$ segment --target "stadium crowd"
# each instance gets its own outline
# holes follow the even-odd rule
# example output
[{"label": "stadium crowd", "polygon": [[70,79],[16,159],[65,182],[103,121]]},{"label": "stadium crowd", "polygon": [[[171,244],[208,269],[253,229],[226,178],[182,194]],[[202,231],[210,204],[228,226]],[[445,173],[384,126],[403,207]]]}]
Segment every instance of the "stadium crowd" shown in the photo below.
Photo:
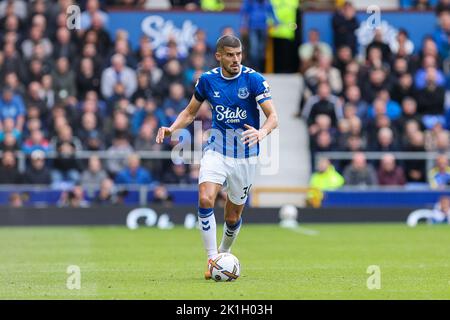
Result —
[{"label": "stadium crowd", "polygon": [[[450,116],[449,105],[446,93],[450,88],[450,43],[448,35],[450,31],[450,0],[441,0],[436,2],[436,32],[424,38],[420,47],[415,48],[406,30],[400,29],[394,41],[388,41],[381,28],[374,28],[372,41],[362,48],[355,34],[360,25],[351,2],[346,2],[332,17],[334,48],[322,41],[318,30],[309,30],[308,37],[298,50],[301,63],[301,70],[306,88],[304,92],[299,114],[307,123],[310,138],[313,172],[310,185],[323,189],[334,189],[343,186],[429,185],[434,188],[444,187],[450,184],[450,167],[448,163]],[[434,169],[427,168],[425,159],[400,160],[395,158],[395,151],[418,152],[435,152],[439,153]],[[342,151],[354,153],[351,160],[316,159],[317,152]],[[384,156],[377,160],[367,160],[364,151],[382,152]]]},{"label": "stadium crowd", "polygon": [[[213,52],[206,42],[204,31],[198,30],[195,43],[189,52],[180,52],[175,41],[169,41],[166,48],[155,54],[147,37],[141,37],[138,49],[132,50],[126,30],[118,30],[113,38],[107,31],[108,14],[100,5],[99,0],[87,0],[81,16],[81,30],[69,30],[66,26],[66,8],[73,3],[69,0],[48,1],[40,0],[31,1],[0,1],[0,148],[2,152],[0,168],[0,184],[43,184],[57,186],[67,184],[100,187],[115,184],[189,184],[197,182],[198,166],[179,163],[173,164],[171,160],[141,160],[136,151],[172,150],[170,145],[156,145],[155,132],[160,125],[168,125],[186,105],[199,75],[215,65]],[[104,151],[112,155],[125,155],[124,159],[99,159],[96,155],[84,160],[76,156],[77,151]],[[211,121],[206,103],[198,115],[206,128]],[[25,172],[19,171],[17,150],[27,155]]]},{"label": "stadium crowd", "polygon": [[[147,36],[141,36],[137,50],[132,49],[127,30],[118,30],[112,37],[107,30],[109,5],[145,6],[146,1],[126,0],[109,1],[93,0],[77,1],[82,9],[80,30],[69,30],[66,25],[66,8],[74,2],[70,0],[2,0],[0,5],[0,148],[2,155],[0,166],[0,184],[73,185],[74,189],[60,200],[61,205],[85,205],[78,187],[91,187],[101,190],[91,201],[121,203],[123,197],[116,185],[162,185],[154,190],[157,201],[171,202],[163,184],[196,184],[199,166],[174,163],[170,160],[141,160],[136,151],[172,150],[170,144],[155,144],[155,131],[159,126],[170,124],[187,103],[198,75],[216,65],[213,49],[207,45],[205,31],[197,30],[195,43],[189,51],[181,51],[174,40],[168,41],[167,46],[154,52]],[[312,184],[321,188],[336,188],[342,185],[402,185],[406,183],[429,183],[434,187],[446,185],[450,179],[450,168],[446,155],[438,157],[435,168],[427,173],[425,160],[397,161],[391,153],[397,151],[432,151],[445,152],[449,150],[450,115],[446,107],[446,92],[450,87],[449,41],[447,35],[450,30],[450,0],[441,0],[434,6],[438,26],[435,33],[424,39],[421,48],[415,48],[405,30],[399,30],[396,42],[386,43],[381,31],[376,31],[372,42],[361,51],[354,32],[359,25],[352,3],[347,3],[337,10],[332,19],[335,48],[322,41],[317,30],[309,30],[308,36],[298,49],[302,75],[306,84],[299,113],[307,122],[310,136],[313,168]],[[355,151],[352,161],[332,161],[321,159],[316,169],[314,155],[317,151]],[[111,155],[123,155],[124,159],[91,157],[83,160],[75,155],[80,151],[104,151]],[[211,115],[205,103],[198,115],[204,130],[210,127]],[[203,6],[206,1],[170,1],[170,5],[196,9]],[[361,151],[379,151],[387,153],[378,161],[367,161]],[[26,155],[26,170],[19,170],[17,151]],[[15,194],[11,202],[20,203],[21,197]],[[205,137],[198,135],[193,138],[203,141]]]}]

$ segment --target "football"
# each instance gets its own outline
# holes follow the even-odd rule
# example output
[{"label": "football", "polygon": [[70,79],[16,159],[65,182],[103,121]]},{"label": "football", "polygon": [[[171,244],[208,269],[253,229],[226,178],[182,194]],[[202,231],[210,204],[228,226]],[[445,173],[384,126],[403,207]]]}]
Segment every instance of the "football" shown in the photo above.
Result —
[{"label": "football", "polygon": [[234,255],[230,253],[221,253],[209,262],[209,267],[211,274],[212,279],[218,282],[226,281],[230,282],[236,280],[240,275],[240,263],[238,259]]}]

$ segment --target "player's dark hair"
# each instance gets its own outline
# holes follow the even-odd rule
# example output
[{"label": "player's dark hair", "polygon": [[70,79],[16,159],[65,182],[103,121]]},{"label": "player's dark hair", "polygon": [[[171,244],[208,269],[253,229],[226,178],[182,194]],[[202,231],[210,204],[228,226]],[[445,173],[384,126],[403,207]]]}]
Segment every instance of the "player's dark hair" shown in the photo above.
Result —
[{"label": "player's dark hair", "polygon": [[224,47],[238,48],[243,46],[242,45],[240,39],[233,35],[224,35],[217,40],[216,47],[216,51],[221,51],[225,48]]}]

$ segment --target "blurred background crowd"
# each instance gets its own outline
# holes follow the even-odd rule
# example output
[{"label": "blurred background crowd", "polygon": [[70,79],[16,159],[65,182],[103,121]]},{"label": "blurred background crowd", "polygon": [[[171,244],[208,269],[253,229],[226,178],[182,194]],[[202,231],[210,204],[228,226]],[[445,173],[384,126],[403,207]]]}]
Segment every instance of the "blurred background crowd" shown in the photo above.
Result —
[{"label": "blurred background crowd", "polygon": [[[132,49],[127,30],[119,30],[112,36],[107,30],[110,10],[120,10],[121,6],[146,9],[209,10],[240,9],[242,25],[223,29],[223,33],[237,33],[243,36],[250,49],[245,51],[244,63],[264,73],[267,65],[265,58],[268,30],[272,26],[283,25],[283,17],[279,13],[280,1],[258,0],[231,1],[101,0],[76,1],[81,9],[81,29],[69,30],[66,25],[66,9],[75,2],[68,0],[2,1],[0,3],[0,147],[2,154],[0,166],[0,184],[28,184],[76,187],[62,196],[61,205],[73,202],[83,206],[83,191],[87,188],[99,189],[92,201],[120,202],[123,195],[116,185],[159,185],[155,190],[156,201],[170,201],[170,197],[164,189],[164,184],[196,184],[199,166],[173,162],[169,159],[142,160],[136,152],[147,151],[171,151],[171,144],[156,145],[155,140],[156,129],[162,125],[170,125],[191,97],[196,80],[202,73],[215,66],[214,49],[207,44],[205,30],[197,30],[194,45],[186,52],[179,49],[175,40],[170,41],[156,55],[147,36],[141,36],[137,50]],[[305,120],[308,126],[313,171],[310,185],[323,189],[337,188],[343,185],[383,185],[428,184],[435,188],[450,183],[450,168],[448,163],[450,116],[447,92],[450,87],[450,1],[399,1],[400,9],[435,10],[437,31],[424,39],[420,47],[415,47],[406,30],[400,30],[394,42],[388,43],[382,31],[374,29],[372,42],[361,47],[354,31],[361,25],[352,2],[331,1],[335,11],[332,17],[333,44],[322,42],[320,31],[313,29],[307,31],[308,36],[292,50],[295,58],[290,71],[299,72],[304,82],[297,116]],[[437,158],[435,168],[427,170],[424,159],[400,161],[393,156],[396,151],[426,152],[434,150],[443,154]],[[353,151],[353,159],[334,161],[325,158],[317,159],[315,153],[326,151]],[[211,115],[208,104],[204,104],[198,114],[204,130],[210,127]],[[379,160],[368,161],[362,151],[378,151],[386,154]],[[18,150],[26,156],[26,167],[19,168],[17,158]],[[84,151],[103,151],[107,156],[78,156]],[[274,41],[275,50],[287,50],[282,41]],[[194,139],[202,143],[206,138],[198,134]],[[310,4],[330,1],[306,2]],[[20,203],[20,196],[13,199]]]},{"label": "blurred background crowd", "polygon": [[[450,168],[448,163],[450,116],[447,92],[450,88],[449,50],[450,18],[450,1],[403,1],[402,5],[409,8],[434,10],[436,18],[436,31],[424,38],[419,48],[415,47],[406,30],[400,28],[394,41],[388,41],[380,28],[374,28],[372,41],[362,47],[358,40],[356,30],[360,25],[352,2],[344,2],[342,6],[332,17],[334,48],[322,41],[317,30],[308,30],[308,37],[298,50],[306,87],[298,115],[304,119],[308,126],[314,173],[311,178],[311,185],[323,189],[337,188],[344,185],[355,186],[414,186],[446,187],[450,182]],[[439,152],[434,168],[427,168],[425,159],[396,159],[395,152]],[[316,153],[329,151],[352,152],[352,158],[339,161],[315,157]],[[374,160],[367,159],[363,151],[382,152],[380,159]]]}]

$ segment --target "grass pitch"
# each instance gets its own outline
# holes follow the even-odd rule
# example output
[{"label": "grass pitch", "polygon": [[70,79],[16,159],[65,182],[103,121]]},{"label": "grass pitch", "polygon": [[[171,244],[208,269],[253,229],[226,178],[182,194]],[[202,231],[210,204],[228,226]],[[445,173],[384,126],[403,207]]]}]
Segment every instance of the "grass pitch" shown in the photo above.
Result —
[{"label": "grass pitch", "polygon": [[[205,259],[199,230],[187,230],[180,227],[170,230],[160,230],[152,228],[142,228],[132,231],[122,227],[50,227],[0,228],[0,299],[217,299],[221,300],[256,299],[450,299],[450,227],[421,225],[415,228],[409,228],[401,224],[332,224],[308,225],[295,231],[283,229],[275,225],[244,225],[232,252],[240,259],[242,271],[241,276],[236,282],[220,283],[203,280]],[[71,275],[66,272],[69,265],[79,266],[81,273],[81,289],[69,290],[65,284]],[[372,275],[366,272],[370,265],[379,266],[381,273],[381,288],[372,290],[367,289],[367,280]]]}]

